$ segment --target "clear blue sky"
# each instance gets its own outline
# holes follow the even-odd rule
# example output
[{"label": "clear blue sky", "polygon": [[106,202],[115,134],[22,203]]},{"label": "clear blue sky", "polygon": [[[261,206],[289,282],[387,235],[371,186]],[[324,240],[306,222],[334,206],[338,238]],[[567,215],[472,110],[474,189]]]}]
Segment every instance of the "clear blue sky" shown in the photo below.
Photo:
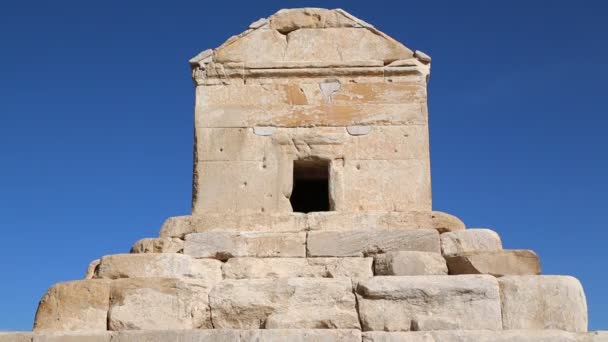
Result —
[{"label": "clear blue sky", "polygon": [[48,287],[56,282],[83,277],[88,262],[102,255],[127,252],[136,239],[156,236],[165,217],[189,213],[192,164],[193,89],[187,60],[201,50],[219,45],[231,35],[243,31],[250,22],[269,15],[282,7],[341,7],[374,25],[411,48],[425,51],[434,58],[429,90],[432,170],[435,209],[457,214],[470,227],[488,227],[499,231],[506,248],[526,248],[538,251],[545,274],[572,274],[581,280],[587,293],[591,329],[608,329],[608,294],[606,290],[608,162],[607,157],[608,9],[605,1],[316,1],[122,1],[2,1],[0,7],[0,240],[0,329],[30,329],[37,303]]}]

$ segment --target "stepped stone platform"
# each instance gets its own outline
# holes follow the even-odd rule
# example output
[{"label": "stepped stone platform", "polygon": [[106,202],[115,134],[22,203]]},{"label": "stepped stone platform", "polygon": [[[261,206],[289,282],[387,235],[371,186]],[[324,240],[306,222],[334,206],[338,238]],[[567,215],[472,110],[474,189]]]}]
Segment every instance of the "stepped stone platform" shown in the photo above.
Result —
[{"label": "stepped stone platform", "polygon": [[135,241],[130,253],[104,256],[89,265],[84,279],[55,284],[40,301],[32,333],[0,333],[0,341],[88,341],[92,342],[143,341],[241,341],[351,342],[436,341],[476,342],[497,341],[608,342],[607,332],[587,332],[587,303],[580,281],[570,276],[542,274],[538,255],[530,250],[505,250],[496,231],[468,227],[456,216],[432,210],[431,200],[427,94],[431,57],[419,51],[413,51],[346,11],[305,8],[279,11],[271,17],[253,22],[247,31],[230,39],[217,49],[204,51],[190,61],[196,88],[195,123],[195,157],[192,215],[167,218],[157,237]]}]

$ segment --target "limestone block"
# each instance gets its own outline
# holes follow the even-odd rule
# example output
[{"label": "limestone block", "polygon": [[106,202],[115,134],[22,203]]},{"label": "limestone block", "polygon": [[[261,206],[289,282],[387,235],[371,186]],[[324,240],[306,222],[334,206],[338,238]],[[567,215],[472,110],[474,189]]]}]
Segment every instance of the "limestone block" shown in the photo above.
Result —
[{"label": "limestone block", "polygon": [[187,234],[194,233],[212,231],[257,231],[280,232],[299,232],[307,230],[307,215],[302,213],[284,213],[280,214],[274,213],[240,214],[232,213],[210,213],[191,216],[180,216],[168,218],[163,225],[160,232],[161,237],[183,237]]},{"label": "limestone block", "polygon": [[607,342],[608,340],[608,331],[596,331],[592,332],[579,334],[579,340],[576,342]]},{"label": "limestone block", "polygon": [[226,260],[232,257],[306,257],[306,232],[292,233],[254,232],[240,232],[208,231],[210,232],[196,233],[186,235],[184,254],[195,257],[210,258],[215,258],[221,260]]},{"label": "limestone block", "polygon": [[450,274],[488,274],[496,276],[513,275],[535,275],[540,274],[541,270],[538,256],[533,251],[527,250],[502,250],[498,251],[470,252],[461,254],[446,256],[446,259]]},{"label": "limestone block", "polygon": [[502,243],[498,234],[492,230],[486,229],[467,229],[467,230],[448,232],[441,235],[441,241],[442,253],[447,256],[471,252],[488,251],[497,251],[502,249]]},{"label": "limestone block", "polygon": [[357,292],[359,307],[359,313],[364,330],[390,331],[429,330],[470,330],[479,329],[498,330],[502,329],[499,290],[496,278],[485,275],[463,275],[459,276],[403,276],[375,277],[360,281],[357,287]]},{"label": "limestone block", "polygon": [[[345,146],[344,154],[346,158],[358,160],[409,160],[413,159],[424,160],[429,160],[429,148],[428,127],[424,125],[413,125],[411,126],[404,125],[400,126],[374,126],[374,129],[368,134],[350,138]],[[361,127],[372,127],[370,126],[358,126]]]},{"label": "limestone block", "polygon": [[217,329],[210,329],[208,330],[170,330],[162,331],[158,330],[138,331],[122,331],[116,334],[111,342],[165,342],[169,341],[190,342],[283,342],[287,341],[292,342],[361,342],[361,334],[359,330],[336,329],[271,329],[265,330],[261,329],[247,330]]},{"label": "limestone block", "polygon": [[217,283],[222,279],[221,262],[213,259],[195,259],[184,254],[158,253],[150,254],[123,254],[104,256],[101,261],[97,274],[98,278],[118,279],[119,278],[160,278],[164,277],[169,278],[199,278],[204,279],[211,283]]},{"label": "limestone block", "polygon": [[456,217],[446,213],[435,211],[409,211],[405,212],[318,212],[306,214],[308,230],[342,230],[365,229],[435,229],[441,232],[461,230],[465,229],[464,223]]},{"label": "limestone block", "polygon": [[253,213],[270,212],[291,212],[291,206],[287,197],[283,194],[281,185],[291,181],[292,177],[288,168],[282,167],[277,162],[253,161],[198,161],[195,168],[195,196],[193,207],[193,214],[212,212],[218,213],[225,212]]},{"label": "limestone block", "polygon": [[100,263],[100,259],[95,259],[97,260],[94,260],[88,265],[86,273],[84,279],[93,279],[96,273],[96,271]]},{"label": "limestone block", "polygon": [[351,160],[344,161],[344,187],[349,190],[344,193],[344,203],[341,211],[431,211],[431,203],[430,164],[428,159],[394,160]]},{"label": "limestone block", "polygon": [[428,229],[402,230],[390,229],[359,229],[361,230],[343,231],[311,231],[308,235],[307,244],[308,256],[316,257],[333,256],[343,257],[350,256],[363,256],[392,251],[418,251],[439,253],[439,235],[436,230]]},{"label": "limestone block", "polygon": [[194,279],[152,278],[130,278],[115,280],[112,285],[112,289],[110,297],[110,307],[107,317],[107,325],[109,330],[117,331],[126,330],[162,329],[187,329],[212,328],[209,309],[208,296],[212,284],[204,280]]},{"label": "limestone block", "polygon": [[134,243],[130,251],[132,253],[181,253],[183,250],[184,241],[179,238],[168,237],[164,238],[163,237],[159,238],[147,238],[141,239]]},{"label": "limestone block", "polygon": [[298,8],[294,9],[283,9],[278,12],[269,18],[270,24],[270,28],[274,29],[284,34],[294,31],[301,28],[327,28],[350,27],[360,27],[360,24],[337,11],[319,8]]},{"label": "limestone block", "polygon": [[373,276],[372,269],[373,258],[232,258],[225,263],[222,268],[225,279],[268,278],[309,277],[336,278],[340,277],[359,278],[369,277]]},{"label": "limestone block", "polygon": [[110,283],[108,280],[95,279],[91,280],[84,280],[59,283],[51,287],[40,301],[34,323],[34,331],[73,331],[77,330],[98,331],[105,331],[110,294]]},{"label": "limestone block", "polygon": [[0,332],[0,342],[31,342],[33,334],[29,332]]},{"label": "limestone block", "polygon": [[215,61],[220,63],[233,62],[258,61],[259,62],[270,61],[282,61],[287,45],[287,41],[286,36],[282,35],[278,31],[266,28],[259,28],[234,39],[230,39],[217,49],[215,51]]},{"label": "limestone block", "polygon": [[500,286],[502,310],[503,329],[557,329],[576,332],[587,332],[587,306],[584,291],[579,281],[575,278],[568,276],[554,276],[544,275],[542,276],[506,276],[498,279]]},{"label": "limestone block", "polygon": [[80,332],[55,332],[35,333],[33,336],[32,342],[108,342],[112,341],[113,333],[111,332],[97,332],[84,331]]},{"label": "limestone block", "polygon": [[255,134],[252,128],[197,128],[195,132],[196,136],[196,143],[197,159],[205,161],[264,161],[268,154],[272,152],[270,144],[272,140],[269,136],[262,136]]},{"label": "limestone block", "polygon": [[400,251],[396,252],[391,252],[380,254],[374,256],[374,275],[381,275],[404,276],[411,275],[447,275],[448,271],[445,260],[440,253],[435,253],[412,251]]},{"label": "limestone block", "polygon": [[346,329],[360,329],[352,286],[348,278],[327,279],[323,278],[279,278],[277,279],[257,279],[225,280],[214,288],[209,295],[214,327],[220,329],[257,329],[261,328],[272,329],[313,329],[317,328]]},{"label": "limestone block", "polygon": [[581,342],[575,334],[559,330],[512,330],[500,331],[478,330],[446,330],[442,331],[398,332],[382,332],[376,331],[362,332],[362,342],[464,342]]},{"label": "limestone block", "polygon": [[[391,61],[413,57],[413,52],[396,41],[387,39],[365,28],[338,28],[312,29],[303,28],[289,33],[288,43],[284,59],[286,61],[336,61],[346,62],[362,60],[376,60]],[[359,43],[353,45],[353,40]]]}]

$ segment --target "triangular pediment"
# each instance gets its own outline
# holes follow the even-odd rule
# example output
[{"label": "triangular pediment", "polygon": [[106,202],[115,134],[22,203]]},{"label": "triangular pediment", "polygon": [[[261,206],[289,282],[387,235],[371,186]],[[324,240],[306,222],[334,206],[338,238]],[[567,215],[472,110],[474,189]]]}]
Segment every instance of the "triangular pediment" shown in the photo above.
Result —
[{"label": "triangular pediment", "polygon": [[202,60],[212,58],[214,63],[248,63],[272,65],[290,63],[298,64],[307,63],[318,63],[338,65],[354,65],[372,62],[383,65],[399,60],[411,59],[414,53],[405,46],[363,21],[340,9],[299,8],[281,10],[266,19],[260,19],[251,24],[248,30],[229,39],[215,50],[207,50],[191,60],[194,65]]}]

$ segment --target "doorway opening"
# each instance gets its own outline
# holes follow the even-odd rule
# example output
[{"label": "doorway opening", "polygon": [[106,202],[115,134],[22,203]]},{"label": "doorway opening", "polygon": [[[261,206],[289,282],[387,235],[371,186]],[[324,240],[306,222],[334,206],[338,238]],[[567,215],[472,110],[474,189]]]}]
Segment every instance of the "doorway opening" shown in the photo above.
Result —
[{"label": "doorway opening", "polygon": [[295,160],[293,167],[293,187],[290,199],[293,211],[305,213],[321,211],[330,211],[329,180],[329,160],[315,159],[307,159],[303,160]]}]

